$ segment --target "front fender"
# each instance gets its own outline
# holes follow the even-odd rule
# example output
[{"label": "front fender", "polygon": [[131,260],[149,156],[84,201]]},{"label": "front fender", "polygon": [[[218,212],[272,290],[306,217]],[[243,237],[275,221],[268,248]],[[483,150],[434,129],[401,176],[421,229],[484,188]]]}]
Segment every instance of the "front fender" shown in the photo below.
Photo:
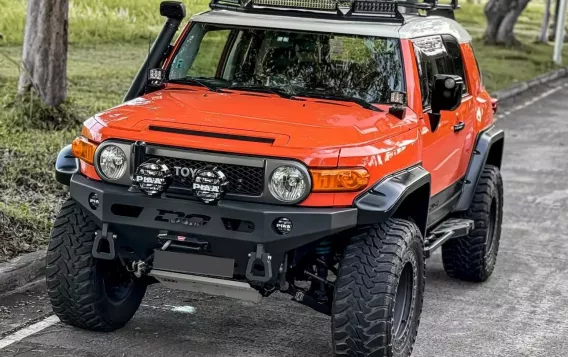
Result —
[{"label": "front fender", "polygon": [[73,156],[72,151],[72,145],[68,145],[59,152],[56,160],[55,169],[55,177],[58,182],[67,186],[69,186],[72,175],[79,171],[79,160]]},{"label": "front fender", "polygon": [[424,235],[426,227],[430,194],[430,186],[431,180],[430,173],[420,166],[416,166],[396,173],[383,179],[369,190],[355,200],[355,205],[358,210],[358,224],[363,225],[376,223],[384,221],[394,216],[411,217]]}]

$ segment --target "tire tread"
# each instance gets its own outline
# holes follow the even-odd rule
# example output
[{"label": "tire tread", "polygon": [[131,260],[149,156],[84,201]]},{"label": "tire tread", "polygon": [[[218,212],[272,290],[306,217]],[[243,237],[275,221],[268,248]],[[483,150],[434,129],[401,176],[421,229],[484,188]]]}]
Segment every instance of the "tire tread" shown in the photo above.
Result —
[{"label": "tire tread", "polygon": [[[493,271],[498,252],[500,237],[500,224],[502,215],[503,193],[502,180],[499,169],[495,166],[487,165],[482,172],[470,207],[467,211],[460,215],[460,217],[473,220],[475,224],[474,229],[466,236],[450,240],[443,245],[442,250],[443,265],[448,276],[468,281],[481,282],[487,280]],[[495,256],[488,262],[485,256],[486,250],[486,239],[487,219],[490,214],[492,201],[496,194],[500,200],[497,209],[497,218],[494,229],[497,230],[494,243]]]},{"label": "tire tread", "polygon": [[[414,223],[400,219],[389,219],[388,221],[374,225],[354,236],[345,251],[336,283],[336,292],[332,311],[333,341],[336,356],[368,356],[372,357],[390,356],[389,347],[391,343],[391,318],[392,303],[395,297],[395,291],[399,276],[397,270],[402,263],[403,255],[416,238],[423,249],[423,244],[420,232]],[[407,355],[411,354],[416,337],[418,325],[411,335],[411,345]],[[415,302],[419,304],[418,323],[422,306],[423,293],[419,293],[420,298]],[[424,292],[424,275],[420,289]],[[425,272],[425,264],[422,271]]]},{"label": "tire tread", "polygon": [[91,253],[97,228],[94,222],[73,199],[69,199],[63,205],[57,217],[53,227],[47,253],[46,280],[49,296],[53,310],[62,322],[81,328],[96,331],[112,331],[123,326],[127,322],[106,321],[103,311],[104,307],[101,303],[105,298],[103,288],[97,283],[96,270],[96,262]]}]

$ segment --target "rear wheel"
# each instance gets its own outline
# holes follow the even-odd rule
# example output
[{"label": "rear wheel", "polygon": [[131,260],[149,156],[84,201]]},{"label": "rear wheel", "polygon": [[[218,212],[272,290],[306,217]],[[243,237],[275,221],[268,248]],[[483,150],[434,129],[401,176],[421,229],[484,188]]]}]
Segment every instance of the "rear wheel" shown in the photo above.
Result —
[{"label": "rear wheel", "polygon": [[46,269],[48,293],[55,314],[65,323],[85,329],[97,331],[111,331],[123,327],[133,316],[137,310],[145,294],[146,284],[134,278],[117,260],[113,261],[100,260],[93,257],[91,252],[97,227],[93,221],[74,200],[69,199],[63,205],[54,224],[48,248]]},{"label": "rear wheel", "polygon": [[480,282],[487,280],[493,272],[499,249],[503,210],[503,185],[500,170],[496,166],[487,165],[483,170],[470,207],[461,217],[474,220],[474,228],[467,236],[451,239],[442,246],[442,255],[445,271],[451,277],[469,281]]},{"label": "rear wheel", "polygon": [[414,223],[398,219],[393,219],[371,227],[353,237],[344,254],[335,285],[335,295],[332,310],[332,330],[335,356],[363,356],[378,357],[387,356],[406,357],[411,354],[417,334],[422,307],[425,283],[425,267],[422,236]]}]

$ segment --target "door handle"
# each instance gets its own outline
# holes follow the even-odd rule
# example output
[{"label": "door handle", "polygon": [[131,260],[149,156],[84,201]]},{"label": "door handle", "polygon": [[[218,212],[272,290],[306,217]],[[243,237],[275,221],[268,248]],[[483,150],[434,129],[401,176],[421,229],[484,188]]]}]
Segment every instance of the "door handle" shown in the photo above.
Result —
[{"label": "door handle", "polygon": [[458,132],[464,129],[465,127],[465,122],[461,121],[460,122],[454,125],[453,128],[454,132]]}]

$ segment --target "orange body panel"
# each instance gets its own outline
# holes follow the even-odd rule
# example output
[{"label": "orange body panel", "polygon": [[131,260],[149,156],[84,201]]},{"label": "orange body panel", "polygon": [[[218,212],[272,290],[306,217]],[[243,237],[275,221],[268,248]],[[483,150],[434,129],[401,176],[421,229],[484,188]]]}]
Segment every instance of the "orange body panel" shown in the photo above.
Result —
[{"label": "orange body panel", "polygon": [[[293,159],[303,162],[310,168],[365,167],[369,173],[371,186],[388,175],[419,163],[432,174],[432,196],[464,176],[477,133],[492,122],[491,99],[482,86],[471,47],[462,45],[469,95],[463,99],[462,105],[455,112],[444,112],[438,129],[432,134],[427,114],[423,111],[415,56],[411,40],[401,40],[408,105],[404,118],[400,119],[388,113],[388,106],[378,106],[385,111],[369,111],[354,103],[318,99],[292,100],[270,94],[233,91],[215,93],[201,87],[169,84],[163,89],[143,96],[98,114],[85,122],[81,135],[96,143],[112,138],[199,150],[257,156]],[[274,139],[274,143],[249,142],[152,131],[149,125]],[[313,193],[300,205],[307,206],[350,206],[361,192]],[[100,180],[92,165],[81,162],[81,172],[92,179]],[[452,126],[461,121],[466,122],[466,129],[456,134]]]},{"label": "orange body panel", "polygon": [[[491,110],[490,96],[482,86],[472,49],[469,44],[461,44],[460,48],[462,53],[466,77],[464,80],[468,89],[468,94],[463,97],[461,106],[455,111],[442,113],[439,125],[436,131],[432,132],[430,127],[428,113],[423,110],[419,86],[414,85],[409,93],[409,105],[413,104],[416,112],[421,113],[421,134],[423,140],[422,157],[422,164],[425,169],[430,172],[432,181],[431,190],[432,196],[440,192],[462,178],[466,172],[477,135],[483,129],[489,126],[493,121],[493,114]],[[411,64],[406,72],[407,82],[419,83],[418,70],[413,54],[409,60]],[[461,122],[465,123],[465,129],[456,133],[452,127]],[[412,49],[412,43],[408,41],[406,45]],[[411,93],[413,97],[419,99],[411,101],[410,97]]]}]

